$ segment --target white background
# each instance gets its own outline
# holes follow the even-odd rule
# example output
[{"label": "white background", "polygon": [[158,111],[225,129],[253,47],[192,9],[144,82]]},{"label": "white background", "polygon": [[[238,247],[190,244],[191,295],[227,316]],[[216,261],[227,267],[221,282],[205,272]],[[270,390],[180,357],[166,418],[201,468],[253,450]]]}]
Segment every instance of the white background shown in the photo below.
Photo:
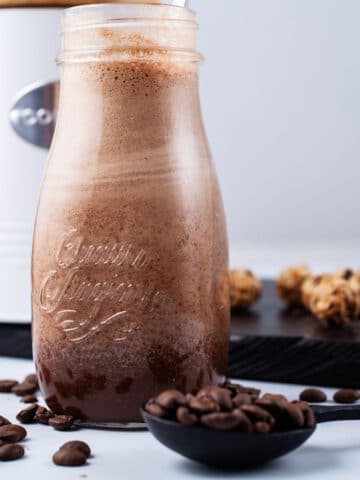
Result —
[{"label": "white background", "polygon": [[[305,262],[319,272],[347,266],[360,267],[360,202],[357,192],[360,175],[360,51],[360,0],[190,0],[190,5],[199,13],[199,49],[207,59],[201,70],[201,94],[205,122],[221,185],[227,216],[232,266],[244,265],[262,276],[275,276],[284,265]],[[46,152],[19,140],[8,124],[7,115],[16,94],[31,83],[56,78],[59,73],[53,59],[60,48],[59,21],[61,11],[56,9],[0,9],[0,136],[2,169],[0,184],[0,319],[20,320],[29,318],[31,229]]]},{"label": "white background", "polygon": [[190,0],[190,4],[198,11],[200,24],[199,49],[208,58],[202,70],[202,96],[206,125],[221,183],[227,214],[231,245],[252,243],[263,245],[288,242],[333,244],[356,243],[360,236],[358,188],[360,173],[360,52],[360,1],[353,0]]}]

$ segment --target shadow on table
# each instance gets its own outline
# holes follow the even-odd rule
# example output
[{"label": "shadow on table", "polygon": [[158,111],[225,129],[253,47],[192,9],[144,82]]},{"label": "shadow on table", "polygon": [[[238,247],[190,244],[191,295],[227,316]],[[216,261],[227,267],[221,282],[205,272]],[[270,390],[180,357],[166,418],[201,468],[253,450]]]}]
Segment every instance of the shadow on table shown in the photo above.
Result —
[{"label": "shadow on table", "polygon": [[175,468],[181,471],[189,477],[202,478],[264,478],[266,475],[269,478],[290,478],[296,474],[297,479],[302,476],[307,477],[320,471],[329,472],[337,465],[337,461],[336,454],[333,449],[329,450],[325,448],[320,448],[307,446],[296,452],[292,453],[283,458],[259,467],[242,469],[215,469],[187,460],[182,459],[174,464]]}]

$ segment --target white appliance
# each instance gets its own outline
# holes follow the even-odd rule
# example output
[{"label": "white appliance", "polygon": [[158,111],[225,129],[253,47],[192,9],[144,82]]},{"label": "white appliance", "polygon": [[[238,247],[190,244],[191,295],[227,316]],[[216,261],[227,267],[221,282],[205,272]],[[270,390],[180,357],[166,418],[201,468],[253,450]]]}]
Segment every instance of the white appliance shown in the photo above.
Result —
[{"label": "white appliance", "polygon": [[1,63],[0,86],[0,156],[1,160],[0,191],[0,322],[30,322],[30,270],[32,231],[38,194],[47,153],[47,149],[36,146],[20,137],[13,128],[21,129],[25,136],[39,131],[45,133],[53,121],[51,112],[42,107],[41,102],[52,94],[51,89],[41,97],[42,88],[37,90],[37,95],[29,94],[35,87],[57,79],[58,71],[54,59],[60,48],[60,21],[62,8],[2,8],[0,12],[0,53]]},{"label": "white appliance", "polygon": [[[32,234],[37,201],[45,161],[54,127],[58,94],[58,71],[54,58],[60,51],[60,25],[63,8],[25,8],[0,8],[0,60],[1,64],[0,85],[0,157],[2,162],[0,179],[0,322],[29,323],[31,318],[30,293],[31,282],[30,273]],[[162,3],[183,6],[188,5],[188,0],[117,0],[146,3]],[[69,6],[73,3],[84,4],[92,0],[59,0]],[[39,5],[46,2],[36,0]]]}]

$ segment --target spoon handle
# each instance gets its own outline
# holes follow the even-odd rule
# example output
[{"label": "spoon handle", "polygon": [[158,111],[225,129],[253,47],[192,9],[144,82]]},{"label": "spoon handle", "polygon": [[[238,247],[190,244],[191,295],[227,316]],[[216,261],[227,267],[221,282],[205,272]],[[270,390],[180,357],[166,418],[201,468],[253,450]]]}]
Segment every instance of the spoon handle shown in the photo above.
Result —
[{"label": "spoon handle", "polygon": [[319,405],[312,405],[313,411],[314,411],[317,423],[346,420],[360,420],[360,405],[341,405],[337,406]]}]

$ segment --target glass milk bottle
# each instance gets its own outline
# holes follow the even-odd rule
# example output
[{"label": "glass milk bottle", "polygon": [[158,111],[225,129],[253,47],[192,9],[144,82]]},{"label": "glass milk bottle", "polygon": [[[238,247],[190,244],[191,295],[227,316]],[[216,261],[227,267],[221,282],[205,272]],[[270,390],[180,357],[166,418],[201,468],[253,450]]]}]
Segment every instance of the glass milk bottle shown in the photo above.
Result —
[{"label": "glass milk bottle", "polygon": [[222,201],[202,121],[198,88],[198,65],[201,58],[196,51],[196,19],[194,11],[174,6],[132,4],[73,7],[65,13],[62,25],[62,52],[57,59],[61,70],[61,89],[57,125],[47,164],[38,207],[33,246],[32,279],[33,349],[42,392],[49,407],[56,413],[70,413],[92,425],[134,425],[142,420],[138,409],[145,400],[165,389],[176,388],[188,393],[207,384],[223,382],[227,364],[229,333],[229,292],[227,239]]}]

